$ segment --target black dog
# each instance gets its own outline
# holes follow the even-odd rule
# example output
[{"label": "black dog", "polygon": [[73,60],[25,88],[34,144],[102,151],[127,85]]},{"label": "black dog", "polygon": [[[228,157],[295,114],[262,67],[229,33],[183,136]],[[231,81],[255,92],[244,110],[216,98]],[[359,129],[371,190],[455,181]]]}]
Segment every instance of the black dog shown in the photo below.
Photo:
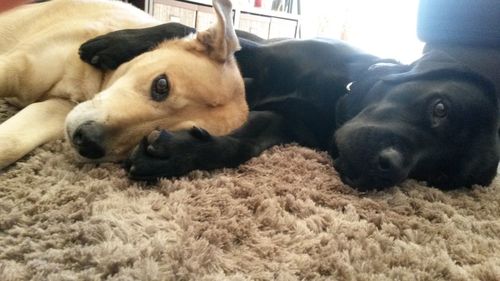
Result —
[{"label": "black dog", "polygon": [[[498,102],[491,82],[440,52],[431,52],[411,65],[383,62],[379,58],[363,53],[340,41],[324,40],[289,40],[267,43],[246,33],[238,33],[243,49],[236,54],[241,71],[247,82],[247,99],[251,109],[249,119],[243,127],[226,136],[213,136],[201,128],[172,133],[164,131],[154,132],[135,149],[126,164],[130,178],[144,180],[182,175],[195,169],[211,169],[236,166],[273,145],[294,142],[310,147],[329,151],[344,182],[362,190],[388,187],[399,183],[409,177],[422,180],[441,188],[489,184],[495,175],[499,159],[498,138]],[[100,68],[114,68],[166,39],[184,36],[194,31],[190,28],[177,24],[166,24],[151,28],[114,32],[87,42],[80,49],[82,59]]]}]

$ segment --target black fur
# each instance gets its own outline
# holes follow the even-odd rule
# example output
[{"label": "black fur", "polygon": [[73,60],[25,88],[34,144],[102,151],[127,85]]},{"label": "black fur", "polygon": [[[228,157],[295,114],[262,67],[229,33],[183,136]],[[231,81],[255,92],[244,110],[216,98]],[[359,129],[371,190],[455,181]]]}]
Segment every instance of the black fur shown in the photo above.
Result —
[{"label": "black fur", "polygon": [[[495,175],[499,157],[498,144],[498,107],[493,86],[488,80],[440,52],[431,52],[412,65],[403,65],[363,53],[340,41],[326,40],[286,40],[271,43],[239,33],[242,50],[235,54],[246,82],[247,100],[251,109],[249,120],[240,128],[225,136],[213,136],[199,128],[174,133],[164,132],[141,142],[125,163],[131,178],[143,180],[179,176],[196,169],[210,170],[225,167],[234,167],[274,145],[295,142],[305,146],[329,151],[344,182],[363,190],[386,187],[397,184],[409,177],[427,181],[436,187],[447,188],[477,184],[488,185]],[[151,28],[114,32],[85,43],[80,50],[81,58],[101,68],[113,68],[150,48],[162,40],[183,36],[193,30],[178,24],[167,24]],[[446,106],[446,116],[437,118],[432,115],[436,102]],[[347,94],[346,87],[351,81],[351,91]]]},{"label": "black fur", "polygon": [[[476,184],[488,185],[496,174],[499,157],[498,142],[498,105],[493,84],[488,80],[440,52],[430,52],[410,66],[398,65],[373,66],[365,72],[363,77],[352,85],[351,92],[339,101],[338,105],[343,111],[337,117],[339,128],[335,134],[335,143],[340,154],[334,164],[345,182],[362,189],[391,186],[409,177],[426,181],[430,184],[442,188],[451,188]],[[381,152],[390,148],[397,152],[398,164],[380,169]],[[447,106],[447,116],[436,121],[432,114],[432,105],[437,101],[443,101]]]}]

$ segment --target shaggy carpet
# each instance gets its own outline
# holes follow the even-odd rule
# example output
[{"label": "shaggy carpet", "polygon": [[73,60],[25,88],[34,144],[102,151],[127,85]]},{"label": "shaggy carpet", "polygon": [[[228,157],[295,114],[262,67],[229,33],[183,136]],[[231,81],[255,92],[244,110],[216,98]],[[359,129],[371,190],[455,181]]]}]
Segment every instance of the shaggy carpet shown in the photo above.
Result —
[{"label": "shaggy carpet", "polygon": [[[61,140],[46,144],[0,174],[0,281],[21,280],[486,280],[500,280],[500,181],[496,181],[490,186],[444,192],[411,180],[386,191],[361,194],[340,182],[327,154],[292,145],[274,148],[238,168],[207,172],[196,171],[181,179],[165,180],[150,186],[128,180],[117,164],[94,165],[77,163],[67,144]],[[12,109],[0,102],[0,121],[13,113]]]}]

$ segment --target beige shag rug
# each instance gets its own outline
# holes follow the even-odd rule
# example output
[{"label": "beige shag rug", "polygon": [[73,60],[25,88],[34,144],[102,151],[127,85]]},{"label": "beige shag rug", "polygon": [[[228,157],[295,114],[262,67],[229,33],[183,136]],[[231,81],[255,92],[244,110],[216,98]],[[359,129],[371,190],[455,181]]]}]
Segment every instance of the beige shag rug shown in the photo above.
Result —
[{"label": "beige shag rug", "polygon": [[[229,169],[212,172],[195,172],[178,180],[164,180],[153,187],[129,181],[119,166],[114,164],[92,165],[75,163],[73,155],[64,141],[55,141],[40,148],[0,174],[0,281],[23,280],[492,280],[500,280],[500,183],[498,179],[492,186],[444,192],[411,180],[384,192],[361,194],[341,183],[326,154],[297,146],[276,147],[236,169]],[[0,102],[0,121],[14,112]]]}]

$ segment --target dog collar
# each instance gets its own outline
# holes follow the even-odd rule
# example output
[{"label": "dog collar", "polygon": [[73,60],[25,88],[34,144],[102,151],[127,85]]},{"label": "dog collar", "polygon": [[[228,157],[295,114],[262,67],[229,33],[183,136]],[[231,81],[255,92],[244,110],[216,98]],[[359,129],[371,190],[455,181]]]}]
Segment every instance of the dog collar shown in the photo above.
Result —
[{"label": "dog collar", "polygon": [[351,91],[352,86],[355,82],[356,84],[356,81],[353,81],[351,82],[346,85],[346,89],[349,94]]}]

